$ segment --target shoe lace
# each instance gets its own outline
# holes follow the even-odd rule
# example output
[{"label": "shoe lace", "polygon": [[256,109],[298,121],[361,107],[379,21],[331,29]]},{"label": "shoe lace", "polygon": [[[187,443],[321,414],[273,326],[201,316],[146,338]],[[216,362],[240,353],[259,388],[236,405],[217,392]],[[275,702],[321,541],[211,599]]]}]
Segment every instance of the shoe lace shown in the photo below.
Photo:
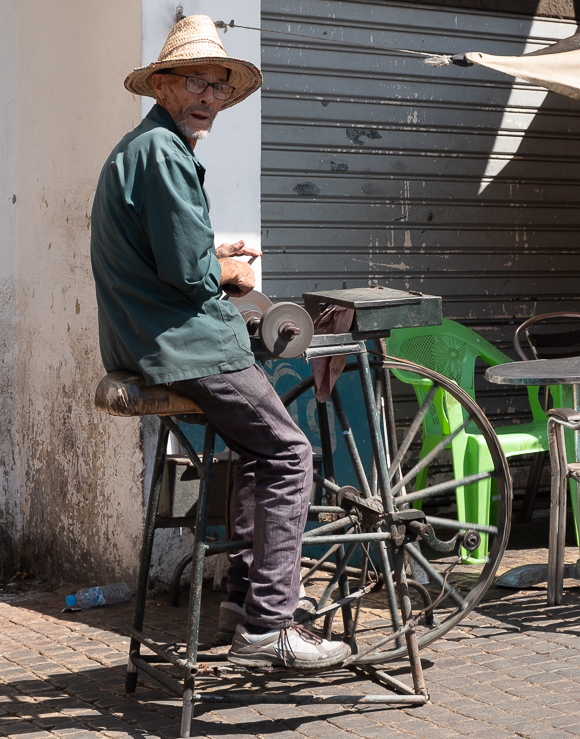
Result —
[{"label": "shoe lace", "polygon": [[278,639],[277,648],[279,654],[285,666],[289,666],[291,660],[295,658],[295,653],[291,645],[288,631],[295,631],[299,636],[303,640],[313,644],[320,644],[323,640],[318,636],[308,631],[304,628],[297,624],[293,624],[288,627],[282,628]]}]

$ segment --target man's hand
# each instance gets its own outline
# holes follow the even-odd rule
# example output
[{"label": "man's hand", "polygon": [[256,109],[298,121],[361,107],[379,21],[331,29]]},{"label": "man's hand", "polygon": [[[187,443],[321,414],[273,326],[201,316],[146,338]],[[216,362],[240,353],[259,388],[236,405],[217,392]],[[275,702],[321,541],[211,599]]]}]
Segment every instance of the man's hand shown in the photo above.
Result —
[{"label": "man's hand", "polygon": [[247,294],[254,288],[255,282],[255,275],[248,263],[230,258],[219,258],[221,269],[221,276],[220,283],[226,294],[232,297],[241,297]]},{"label": "man's hand", "polygon": [[226,258],[237,256],[242,256],[244,255],[256,258],[261,256],[262,252],[256,247],[248,247],[243,240],[240,240],[233,244],[229,244],[225,243],[220,245],[216,249],[217,256],[219,260]]}]

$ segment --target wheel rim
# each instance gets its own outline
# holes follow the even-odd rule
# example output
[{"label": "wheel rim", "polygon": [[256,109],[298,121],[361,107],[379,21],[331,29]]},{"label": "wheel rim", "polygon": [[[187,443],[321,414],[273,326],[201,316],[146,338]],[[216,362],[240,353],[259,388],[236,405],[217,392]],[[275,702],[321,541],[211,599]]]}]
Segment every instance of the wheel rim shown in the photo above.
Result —
[{"label": "wheel rim", "polygon": [[[390,358],[382,364],[373,366],[387,368],[395,378],[395,406],[400,393],[407,397],[400,405],[408,404],[411,385],[401,383],[413,381],[425,384],[425,398],[429,393],[428,384],[436,388],[427,408],[427,414],[444,398],[444,407],[455,404],[455,417],[460,410],[469,437],[478,437],[491,461],[491,474],[473,484],[480,486],[494,482],[498,520],[487,525],[458,515],[454,489],[444,486],[457,484],[457,478],[448,463],[450,452],[444,449],[437,453],[430,465],[426,484],[415,491],[413,485],[421,471],[401,486],[401,475],[393,474],[393,490],[398,491],[395,501],[396,505],[417,495],[424,505],[427,519],[440,539],[450,539],[460,529],[478,529],[487,549],[487,561],[476,564],[456,564],[446,576],[445,572],[457,559],[457,550],[447,554],[433,551],[422,536],[419,541],[419,553],[416,544],[406,543],[405,550],[414,573],[421,571],[416,565],[430,565],[429,582],[423,586],[410,581],[414,614],[425,609],[426,593],[435,601],[445,586],[448,595],[434,609],[434,625],[428,624],[429,611],[423,615],[416,627],[417,641],[420,649],[427,646],[458,624],[479,602],[492,582],[507,542],[511,512],[511,480],[506,460],[492,427],[484,413],[468,394],[453,382],[433,371],[402,360]],[[368,617],[359,622],[356,637],[359,650],[367,653],[353,664],[375,664],[398,658],[407,653],[404,638],[373,648],[395,629],[396,620],[383,591],[364,595],[365,608],[377,613],[376,626],[369,626]],[[419,432],[400,457],[403,478],[417,466]],[[309,377],[282,397],[287,405],[313,385]],[[416,415],[408,419],[399,439],[402,447],[408,442],[408,432]],[[373,563],[363,557],[364,569],[372,573]],[[364,572],[358,586],[362,587],[369,578]],[[356,590],[357,583],[351,580],[350,589]]]}]

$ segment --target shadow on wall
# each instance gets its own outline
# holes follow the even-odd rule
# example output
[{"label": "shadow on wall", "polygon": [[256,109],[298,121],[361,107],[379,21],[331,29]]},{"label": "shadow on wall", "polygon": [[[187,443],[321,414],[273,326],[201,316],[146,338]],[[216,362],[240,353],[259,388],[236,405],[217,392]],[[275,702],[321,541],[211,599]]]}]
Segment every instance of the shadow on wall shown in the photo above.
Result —
[{"label": "shadow on wall", "polygon": [[[513,229],[513,248],[505,262],[504,296],[513,304],[513,318],[558,310],[578,310],[580,265],[578,235],[580,225],[580,101],[549,92],[529,125],[519,145],[492,178],[482,183],[478,197],[484,206],[491,209],[509,207],[510,223]],[[510,117],[517,119],[519,112],[506,112],[502,127],[509,132],[517,131],[517,120],[505,120]]]}]

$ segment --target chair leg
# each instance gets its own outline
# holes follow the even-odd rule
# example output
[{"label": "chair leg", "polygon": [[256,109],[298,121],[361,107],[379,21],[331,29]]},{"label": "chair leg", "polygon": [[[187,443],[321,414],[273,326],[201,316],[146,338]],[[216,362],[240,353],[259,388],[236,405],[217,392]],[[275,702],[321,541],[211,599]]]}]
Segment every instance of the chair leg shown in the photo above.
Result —
[{"label": "chair leg", "polygon": [[[576,544],[580,545],[578,513],[578,497],[580,490],[580,484],[576,482],[573,478],[569,478],[568,482],[569,488],[570,498],[573,514]],[[577,461],[577,457],[575,436],[576,432],[571,429],[565,428],[564,433],[566,452],[566,458],[568,463],[572,463]]]},{"label": "chair leg", "polygon": [[549,606],[562,604],[565,549],[566,502],[567,482],[566,470],[567,466],[564,436],[564,428],[550,418],[548,422],[548,432],[550,447],[550,456],[552,472],[549,553],[547,602]]},{"label": "chair leg", "polygon": [[[419,460],[421,460],[440,442],[440,437],[424,437],[422,441],[422,447],[419,456]],[[429,466],[427,466],[417,474],[414,487],[415,491],[423,489],[425,486],[428,478]],[[422,501],[416,501],[412,506],[417,509],[422,509]]]},{"label": "chair leg", "polygon": [[[478,523],[488,525],[490,521],[490,512],[492,485],[490,479],[484,479],[471,485],[456,489],[456,496],[459,520]],[[470,564],[481,564],[487,562],[489,534],[481,532],[481,543],[477,549],[470,553],[461,546],[461,557],[464,562]],[[471,471],[466,471],[465,475],[474,473]]]},{"label": "chair leg", "polygon": [[518,519],[518,523],[528,523],[532,520],[532,516],[541,479],[542,471],[546,460],[547,452],[539,452],[534,454],[530,468],[528,480],[520,513]]},{"label": "chair leg", "polygon": [[[491,479],[487,478],[456,489],[456,499],[458,520],[466,522],[488,525],[490,521],[491,493]],[[471,438],[466,445],[457,444],[452,448],[454,476],[458,479],[482,472],[492,460],[483,459],[478,445]],[[482,532],[480,546],[471,553],[462,547],[460,550],[462,561],[469,564],[481,564],[487,561],[489,537],[487,533]]]}]

